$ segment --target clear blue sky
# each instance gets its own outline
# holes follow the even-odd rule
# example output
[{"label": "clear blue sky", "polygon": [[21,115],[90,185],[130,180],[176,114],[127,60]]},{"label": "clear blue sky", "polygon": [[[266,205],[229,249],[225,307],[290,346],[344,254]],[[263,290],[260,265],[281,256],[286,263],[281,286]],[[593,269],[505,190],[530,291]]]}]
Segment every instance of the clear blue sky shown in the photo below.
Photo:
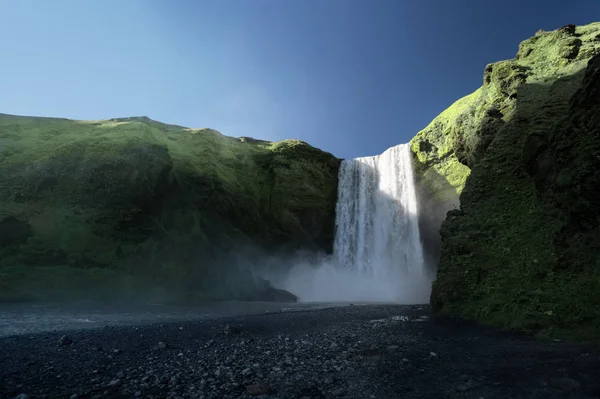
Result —
[{"label": "clear blue sky", "polygon": [[538,29],[553,30],[569,23],[584,24],[600,19],[600,0],[506,0],[499,2],[476,0],[227,0],[0,0],[0,113],[90,119],[145,115],[159,121],[193,127],[210,127],[232,136],[248,136],[272,140],[295,137],[345,158],[378,154],[391,146],[406,142],[455,100],[475,90],[481,83],[485,64],[515,56],[519,42],[533,35]]}]

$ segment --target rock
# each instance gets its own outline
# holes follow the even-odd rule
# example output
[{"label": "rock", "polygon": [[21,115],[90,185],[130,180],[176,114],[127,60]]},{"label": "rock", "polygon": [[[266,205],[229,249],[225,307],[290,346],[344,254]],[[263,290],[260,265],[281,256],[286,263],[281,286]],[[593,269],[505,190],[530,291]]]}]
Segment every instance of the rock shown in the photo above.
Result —
[{"label": "rock", "polygon": [[280,289],[273,287],[271,283],[267,280],[262,278],[255,278],[255,290],[247,295],[245,298],[247,300],[256,301],[279,302],[285,302],[292,303],[298,301],[298,297],[286,290]]},{"label": "rock", "polygon": [[70,396],[70,399],[80,399],[80,395],[78,394],[74,394]]},{"label": "rock", "polygon": [[120,379],[114,379],[110,381],[107,386],[110,387],[117,387],[121,385],[122,384],[122,380]]},{"label": "rock", "polygon": [[430,356],[433,357],[437,357],[437,353],[433,352],[430,352]]},{"label": "rock", "polygon": [[457,386],[456,389],[457,392],[465,392],[471,389],[472,388],[470,384],[461,384]]},{"label": "rock", "polygon": [[59,345],[67,345],[72,344],[73,341],[72,340],[68,335],[64,335],[58,340]]},{"label": "rock", "polygon": [[[589,306],[597,306],[598,298],[589,287],[599,285],[598,274],[585,274],[586,267],[600,264],[596,237],[600,236],[600,202],[596,191],[600,184],[598,149],[599,145],[600,83],[600,42],[593,39],[600,33],[600,23],[578,26],[571,25],[524,40],[515,58],[490,64],[485,69],[482,87],[452,104],[411,140],[411,148],[415,156],[415,185],[424,193],[419,195],[419,202],[426,210],[449,210],[459,195],[461,212],[448,213],[446,217],[431,216],[431,224],[437,226],[441,240],[432,236],[430,246],[439,262],[430,300],[434,311],[465,316],[477,308],[475,320],[500,327],[509,326],[529,310],[529,304],[517,298],[518,304],[501,312],[494,311],[496,304],[515,301],[514,292],[504,287],[505,281],[526,282],[527,287],[514,287],[525,296],[542,288],[544,294],[534,294],[553,306],[553,315],[540,311],[519,326],[524,330],[537,331],[543,327],[553,329],[565,318],[573,321],[563,328],[577,336],[576,329],[591,340],[600,315],[587,316]],[[544,275],[558,269],[566,276],[548,282]],[[482,245],[486,242],[502,243],[491,255]],[[497,296],[480,299],[481,292],[496,292]],[[528,273],[532,268],[540,273],[532,279]],[[553,223],[554,229],[539,228]],[[518,233],[508,226],[519,225]]]},{"label": "rock", "polygon": [[290,292],[282,289],[272,288],[266,297],[267,300],[275,302],[298,302],[298,297]]},{"label": "rock", "polygon": [[575,391],[579,389],[581,385],[577,380],[571,378],[565,377],[553,379],[549,380],[549,385],[554,388],[558,389],[566,393]]},{"label": "rock", "polygon": [[262,384],[257,383],[255,384],[248,385],[244,388],[246,388],[246,393],[253,396],[265,395],[269,393],[271,391],[270,390],[267,386]]},{"label": "rock", "polygon": [[3,248],[17,246],[21,244],[25,244],[27,241],[33,234],[32,228],[28,223],[11,216],[0,220],[0,248]]},{"label": "rock", "polygon": [[400,347],[397,345],[391,345],[387,347],[387,350],[390,351],[395,351]]},{"label": "rock", "polygon": [[227,324],[224,329],[224,333],[227,335],[239,334],[242,331],[241,326]]},{"label": "rock", "polygon": [[30,399],[30,396],[28,394],[22,393],[18,395],[14,398],[17,399]]},{"label": "rock", "polygon": [[158,345],[157,345],[159,349],[165,349],[167,348],[167,344],[166,343],[161,341],[162,342],[158,342]]}]

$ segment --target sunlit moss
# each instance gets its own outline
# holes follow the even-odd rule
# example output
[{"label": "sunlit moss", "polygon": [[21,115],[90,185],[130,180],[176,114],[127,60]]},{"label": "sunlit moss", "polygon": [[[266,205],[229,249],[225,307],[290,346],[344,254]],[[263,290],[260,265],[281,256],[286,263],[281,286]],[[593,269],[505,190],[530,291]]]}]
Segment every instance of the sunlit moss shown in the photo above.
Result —
[{"label": "sunlit moss", "polygon": [[[272,251],[283,246],[330,250],[332,245],[339,159],[298,140],[286,140],[274,143],[248,138],[231,138],[211,129],[193,129],[160,123],[144,117],[123,118],[98,121],[76,121],[64,119],[22,117],[0,114],[0,217],[0,221],[14,216],[31,227],[33,235],[18,248],[0,248],[0,268],[15,264],[130,269],[127,259],[145,254],[151,257],[148,273],[153,273],[152,268],[163,271],[162,264],[173,264],[199,277],[210,269],[216,253],[230,251],[237,246],[249,245]],[[191,256],[202,261],[189,262]]]},{"label": "sunlit moss", "polygon": [[460,193],[461,212],[450,214],[442,227],[442,253],[431,299],[435,309],[505,327],[533,331],[545,336],[598,339],[600,335],[600,304],[597,293],[600,288],[599,252],[595,237],[600,234],[594,221],[586,219],[586,226],[574,227],[574,215],[598,215],[590,199],[598,183],[594,178],[600,146],[597,136],[585,132],[592,127],[593,110],[577,107],[573,100],[589,93],[579,92],[589,60],[600,52],[600,22],[580,27],[567,27],[551,32],[541,32],[520,44],[517,57],[486,66],[482,88],[454,103],[410,142],[415,156],[417,181],[429,189],[429,195],[442,199],[450,186]]}]

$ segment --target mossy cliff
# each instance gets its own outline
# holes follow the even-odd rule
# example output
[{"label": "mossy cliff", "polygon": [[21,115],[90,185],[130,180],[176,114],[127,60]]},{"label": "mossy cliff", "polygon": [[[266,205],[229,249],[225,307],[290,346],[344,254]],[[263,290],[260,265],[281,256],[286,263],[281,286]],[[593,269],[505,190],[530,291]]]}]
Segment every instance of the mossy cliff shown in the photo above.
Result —
[{"label": "mossy cliff", "polygon": [[488,65],[485,69],[482,88],[452,104],[410,142],[415,155],[417,179],[425,193],[439,203],[460,194],[460,208],[450,211],[441,228],[442,243],[437,278],[433,286],[431,302],[438,311],[465,316],[491,324],[552,334],[599,338],[600,334],[600,167],[600,22],[584,26],[569,25],[552,32],[541,31],[520,44],[516,58]]},{"label": "mossy cliff", "polygon": [[41,296],[40,292],[84,289],[104,283],[115,291],[120,281],[131,290],[131,285],[147,285],[178,293],[191,292],[229,297],[238,295],[227,290],[252,290],[247,278],[240,278],[247,287],[231,288],[225,277],[247,272],[244,267],[254,261],[253,254],[285,253],[299,249],[330,251],[333,242],[337,176],[340,160],[298,140],[269,142],[245,138],[231,138],[209,129],[192,129],[159,123],[144,117],[93,121],[24,117],[0,114],[0,281],[0,296]]}]

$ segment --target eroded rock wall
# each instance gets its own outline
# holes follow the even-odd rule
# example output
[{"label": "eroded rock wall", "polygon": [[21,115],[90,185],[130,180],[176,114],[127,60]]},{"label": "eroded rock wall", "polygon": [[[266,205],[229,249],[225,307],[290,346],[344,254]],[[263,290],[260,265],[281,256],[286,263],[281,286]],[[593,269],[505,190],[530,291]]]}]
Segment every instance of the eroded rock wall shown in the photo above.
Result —
[{"label": "eroded rock wall", "polygon": [[460,195],[460,208],[450,211],[441,228],[441,252],[431,300],[437,310],[512,328],[584,336],[598,336],[600,329],[600,255],[597,237],[600,211],[598,199],[600,160],[598,69],[600,49],[600,22],[584,26],[567,26],[552,32],[541,32],[520,44],[516,58],[488,65],[485,69],[482,88],[454,103],[411,141],[415,157],[418,183],[431,204],[441,206],[455,195]]}]

